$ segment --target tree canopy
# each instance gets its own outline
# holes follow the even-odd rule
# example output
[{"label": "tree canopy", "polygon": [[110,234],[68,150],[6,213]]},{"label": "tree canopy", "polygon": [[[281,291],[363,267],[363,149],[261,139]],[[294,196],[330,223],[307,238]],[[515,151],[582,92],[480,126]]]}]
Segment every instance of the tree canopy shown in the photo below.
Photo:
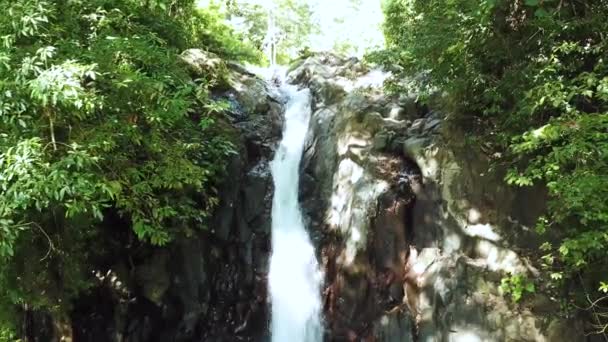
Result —
[{"label": "tree canopy", "polygon": [[291,59],[296,57],[300,51],[310,48],[310,39],[311,35],[318,32],[319,24],[313,19],[313,8],[307,1],[295,0],[284,0],[269,2],[250,0],[233,0],[227,2],[225,9],[226,15],[229,23],[260,51],[264,51],[268,63],[288,64]]}]

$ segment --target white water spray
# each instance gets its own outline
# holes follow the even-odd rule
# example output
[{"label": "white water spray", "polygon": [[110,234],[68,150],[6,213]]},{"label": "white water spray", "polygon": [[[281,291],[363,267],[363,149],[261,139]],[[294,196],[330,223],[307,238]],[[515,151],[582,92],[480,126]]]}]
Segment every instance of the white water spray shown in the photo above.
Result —
[{"label": "white water spray", "polygon": [[322,336],[320,285],[322,276],[318,266],[313,247],[304,226],[298,200],[299,168],[311,113],[311,97],[308,89],[300,90],[291,85],[283,85],[280,90],[288,99],[285,114],[285,125],[281,142],[271,166],[275,189],[272,210],[272,254],[269,275],[269,287],[272,304],[272,319],[271,330],[273,342],[321,342]]}]

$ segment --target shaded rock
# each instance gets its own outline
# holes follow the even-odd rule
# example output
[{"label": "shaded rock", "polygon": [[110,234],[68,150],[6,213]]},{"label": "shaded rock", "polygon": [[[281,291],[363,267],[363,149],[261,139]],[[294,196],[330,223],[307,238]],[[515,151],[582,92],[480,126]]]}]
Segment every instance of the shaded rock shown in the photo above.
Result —
[{"label": "shaded rock", "polygon": [[168,267],[169,255],[164,251],[160,251],[156,253],[142,265],[136,269],[136,274],[137,284],[142,287],[142,295],[149,300],[159,306],[161,305],[164,296],[170,285],[170,277]]},{"label": "shaded rock", "polygon": [[227,167],[227,175],[226,180],[222,182],[219,188],[219,192],[222,193],[218,207],[214,216],[214,224],[210,227],[212,233],[222,241],[226,241],[228,238],[232,229],[234,220],[234,212],[242,175],[243,163],[242,159],[238,156],[232,156],[229,161]]},{"label": "shaded rock", "polygon": [[427,133],[431,133],[439,127],[441,123],[441,120],[439,119],[428,119],[424,124],[423,131]]},{"label": "shaded rock", "polygon": [[382,151],[386,150],[390,143],[391,135],[387,132],[380,132],[374,136],[373,141],[373,146],[374,150],[378,151]]},{"label": "shaded rock", "polygon": [[556,342],[584,341],[586,336],[583,332],[583,328],[579,322],[574,320],[559,319],[552,320],[547,329],[547,341]]},{"label": "shaded rock", "polygon": [[373,245],[373,250],[368,251],[373,255],[376,264],[376,268],[380,270],[388,269],[393,271],[397,277],[402,278],[409,251],[409,247],[408,242],[412,240],[408,236],[408,230],[406,226],[406,211],[410,202],[406,199],[402,199],[394,192],[390,190],[380,195],[378,199],[378,209],[372,224],[374,234]]},{"label": "shaded rock", "polygon": [[347,94],[342,87],[330,81],[327,82],[321,82],[318,86],[311,88],[311,90],[315,97],[324,99],[324,101],[316,106],[326,106],[338,102]]},{"label": "shaded rock", "polygon": [[231,89],[230,93],[233,94],[236,101],[244,113],[248,115],[264,114],[269,111],[270,107],[269,99],[270,95],[265,82],[256,77],[247,74],[231,73],[229,84],[230,84]]},{"label": "shaded rock", "polygon": [[173,295],[179,297],[184,307],[184,312],[191,316],[194,314],[205,314],[207,309],[206,305],[206,300],[209,294],[209,282],[208,267],[205,261],[205,252],[206,248],[205,243],[198,239],[181,239],[175,249],[174,256],[171,263],[173,271]]},{"label": "shaded rock", "polygon": [[247,222],[250,222],[257,217],[264,213],[265,205],[264,201],[260,201],[260,194],[264,194],[268,188],[272,180],[268,171],[268,165],[265,165],[259,168],[264,171],[253,170],[247,174],[243,190],[244,212],[244,217]]},{"label": "shaded rock", "polygon": [[411,137],[403,142],[403,154],[411,159],[416,160],[424,157],[423,150],[432,142],[428,138],[424,137]]},{"label": "shaded rock", "polygon": [[374,325],[374,336],[377,341],[390,342],[411,342],[416,341],[415,335],[413,333],[415,330],[415,319],[406,311],[396,311],[383,315]]},{"label": "shaded rock", "polygon": [[399,101],[402,111],[400,116],[407,119],[414,120],[420,117],[420,113],[417,102],[417,96],[414,94],[404,94],[399,97]]},{"label": "shaded rock", "polygon": [[540,293],[542,294],[535,294],[532,298],[528,300],[526,304],[530,307],[532,312],[539,315],[550,314],[556,312],[560,309],[558,303],[552,300],[547,295]]}]

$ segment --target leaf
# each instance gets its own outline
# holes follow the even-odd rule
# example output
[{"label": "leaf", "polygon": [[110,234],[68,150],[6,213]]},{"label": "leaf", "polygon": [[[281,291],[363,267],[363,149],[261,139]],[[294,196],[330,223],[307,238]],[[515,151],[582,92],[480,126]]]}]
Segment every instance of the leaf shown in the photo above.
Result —
[{"label": "leaf", "polygon": [[522,292],[520,291],[514,291],[512,295],[512,297],[514,301],[515,302],[519,302],[519,300],[520,300],[522,296]]},{"label": "leaf", "polygon": [[526,284],[525,290],[530,293],[534,293],[535,291],[535,284],[531,282],[530,282]]},{"label": "leaf", "polygon": [[542,18],[547,17],[549,16],[549,12],[548,12],[543,8],[538,8],[534,13],[537,18]]},{"label": "leaf", "polygon": [[550,242],[545,242],[538,248],[542,251],[550,251],[552,248],[552,246]]},{"label": "leaf", "polygon": [[525,0],[525,2],[524,2],[526,6],[534,7],[539,5],[539,0]]}]

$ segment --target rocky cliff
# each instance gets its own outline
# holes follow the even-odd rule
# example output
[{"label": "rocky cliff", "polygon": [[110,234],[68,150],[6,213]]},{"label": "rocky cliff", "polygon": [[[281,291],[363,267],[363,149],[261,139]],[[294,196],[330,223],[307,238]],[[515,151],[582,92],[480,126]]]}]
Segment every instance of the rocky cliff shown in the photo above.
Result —
[{"label": "rocky cliff", "polygon": [[502,170],[490,170],[490,158],[479,144],[468,143],[466,128],[458,126],[442,113],[416,103],[416,94],[385,95],[381,83],[388,75],[378,70],[370,69],[355,59],[343,59],[326,53],[301,60],[294,65],[289,76],[292,81],[310,88],[314,96],[314,110],[302,168],[301,201],[308,218],[311,233],[316,241],[326,276],[324,295],[328,341],[583,341],[580,324],[553,315],[559,307],[555,300],[543,295],[541,289],[517,305],[500,292],[501,279],[511,274],[524,274],[533,278],[537,271],[531,261],[537,243],[529,228],[543,209],[543,191],[517,191],[504,185]]}]

